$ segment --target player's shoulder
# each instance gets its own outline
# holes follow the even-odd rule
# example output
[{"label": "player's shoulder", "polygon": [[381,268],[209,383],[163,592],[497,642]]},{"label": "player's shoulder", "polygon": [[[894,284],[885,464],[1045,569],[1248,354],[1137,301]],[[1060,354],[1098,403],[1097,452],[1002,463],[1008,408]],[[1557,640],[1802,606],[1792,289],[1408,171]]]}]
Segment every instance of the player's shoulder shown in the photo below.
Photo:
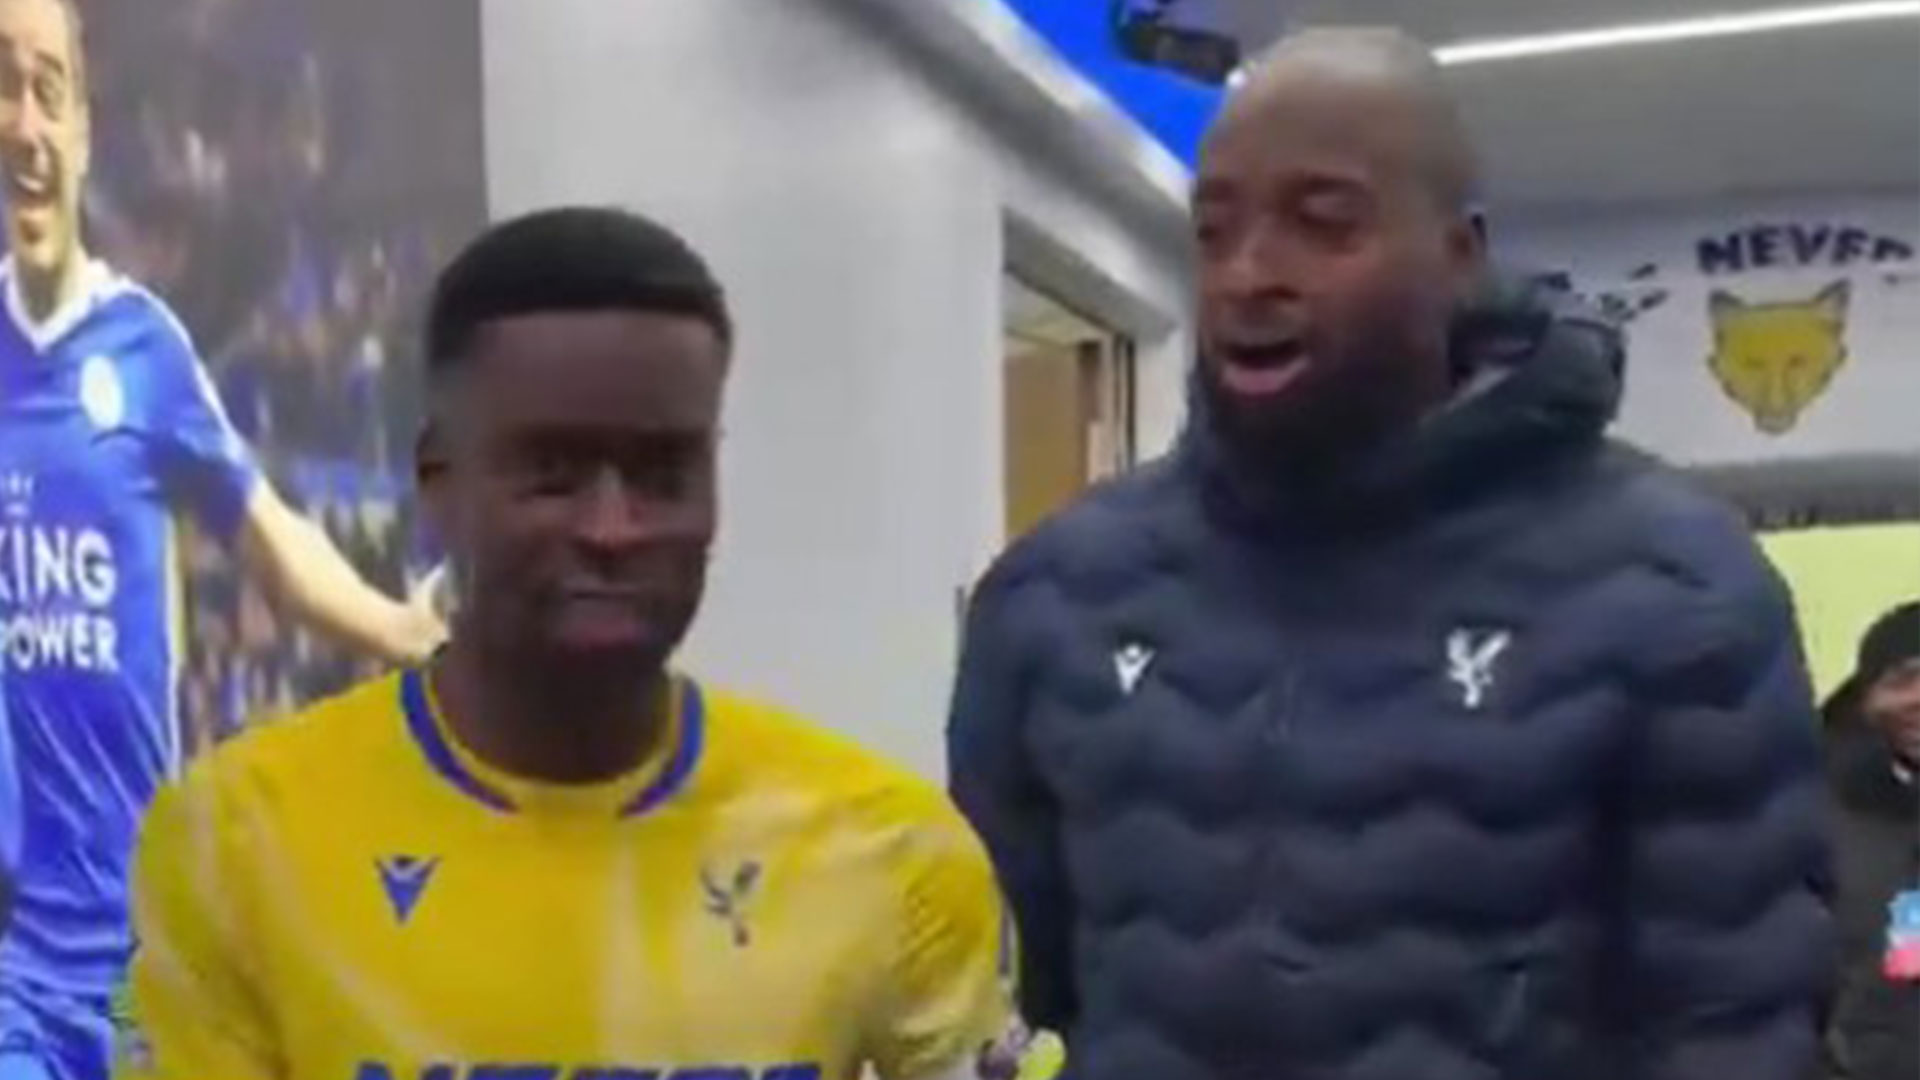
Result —
[{"label": "player's shoulder", "polygon": [[131,330],[149,348],[183,356],[191,356],[194,348],[190,333],[178,315],[164,299],[141,283],[104,263],[96,263],[90,287],[97,317],[110,325]]},{"label": "player's shoulder", "polygon": [[944,829],[959,823],[958,813],[940,787],[893,760],[793,710],[724,691],[706,691],[709,748],[731,785],[799,796],[830,807],[850,823],[879,832],[904,826]]},{"label": "player's shoulder", "polygon": [[237,803],[279,805],[294,792],[337,791],[372,773],[371,762],[385,754],[393,743],[399,690],[397,676],[387,676],[360,685],[282,717],[262,719],[200,757],[175,787],[183,797],[229,805]]},{"label": "player's shoulder", "polygon": [[11,337],[30,342],[41,351],[68,349],[104,350],[113,353],[136,350],[183,356],[193,355],[192,339],[183,322],[161,297],[103,260],[93,258],[84,264],[76,294],[59,312],[40,322],[25,314],[17,298],[17,270],[11,258],[0,259],[0,293],[7,301],[0,305],[0,319]]}]

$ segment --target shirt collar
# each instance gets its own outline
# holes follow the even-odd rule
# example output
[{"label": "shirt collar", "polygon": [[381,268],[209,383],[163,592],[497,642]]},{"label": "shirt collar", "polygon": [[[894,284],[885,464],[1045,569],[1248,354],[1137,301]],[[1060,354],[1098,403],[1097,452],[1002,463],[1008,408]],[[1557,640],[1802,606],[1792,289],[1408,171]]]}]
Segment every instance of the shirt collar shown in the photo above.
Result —
[{"label": "shirt collar", "polygon": [[74,294],[44,319],[36,319],[29,310],[21,290],[19,270],[13,257],[8,255],[0,264],[0,277],[4,277],[4,301],[7,313],[34,346],[43,351],[67,335],[94,307],[111,287],[113,275],[104,263],[92,258],[83,260]]}]

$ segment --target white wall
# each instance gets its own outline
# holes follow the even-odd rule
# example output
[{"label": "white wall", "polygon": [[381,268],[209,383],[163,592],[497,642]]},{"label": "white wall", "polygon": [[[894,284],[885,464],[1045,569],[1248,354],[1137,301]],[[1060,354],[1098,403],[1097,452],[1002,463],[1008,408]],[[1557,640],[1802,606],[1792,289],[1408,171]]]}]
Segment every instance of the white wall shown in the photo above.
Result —
[{"label": "white wall", "polygon": [[[1569,270],[1582,292],[1611,295],[1632,312],[1628,385],[1619,432],[1680,463],[1716,465],[1783,462],[1851,455],[1920,454],[1920,262],[1920,195],[1837,194],[1574,213],[1496,224],[1496,244],[1503,255],[1528,265]],[[1766,431],[1727,393],[1709,361],[1720,348],[1709,312],[1711,295],[1722,293],[1748,305],[1807,301],[1842,281],[1847,294],[1844,317],[1834,329],[1847,353],[1841,366],[1786,430]],[[1749,339],[1781,363],[1819,338],[1805,320],[1790,319]]]},{"label": "white wall", "polygon": [[[566,201],[630,205],[676,226],[708,255],[732,296],[742,336],[725,440],[724,537],[707,606],[689,649],[688,665],[714,681],[797,707],[932,775],[941,769],[940,735],[956,643],[956,596],[1001,545],[1000,295],[1004,216],[1009,212],[1105,271],[1116,289],[1160,321],[1148,381],[1178,388],[1177,271],[1120,221],[1040,161],[1028,162],[871,24],[824,0],[485,0],[484,14],[489,182],[496,216]],[[1148,408],[1163,437],[1172,429],[1159,402]]]}]

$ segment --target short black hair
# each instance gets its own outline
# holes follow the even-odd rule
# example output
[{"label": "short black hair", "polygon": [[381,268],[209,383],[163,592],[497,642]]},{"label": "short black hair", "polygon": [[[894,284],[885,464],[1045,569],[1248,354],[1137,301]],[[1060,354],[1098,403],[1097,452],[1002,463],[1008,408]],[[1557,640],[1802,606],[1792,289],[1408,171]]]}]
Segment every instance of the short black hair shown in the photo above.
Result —
[{"label": "short black hair", "polygon": [[724,292],[700,255],[674,231],[642,215],[614,208],[566,207],[535,212],[494,226],[470,244],[443,271],[434,286],[426,320],[425,359],[430,378],[461,367],[478,332],[489,322],[521,315],[561,311],[629,310],[682,315],[708,324],[725,347],[731,347],[733,330]]}]

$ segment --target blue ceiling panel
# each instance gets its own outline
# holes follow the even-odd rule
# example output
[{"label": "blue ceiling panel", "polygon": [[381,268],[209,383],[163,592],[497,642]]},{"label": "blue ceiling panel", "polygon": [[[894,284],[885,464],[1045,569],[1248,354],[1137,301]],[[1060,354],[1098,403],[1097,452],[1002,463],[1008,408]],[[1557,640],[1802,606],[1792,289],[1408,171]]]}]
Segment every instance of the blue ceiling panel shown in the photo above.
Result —
[{"label": "blue ceiling panel", "polygon": [[1169,71],[1135,62],[1122,54],[1114,34],[1119,5],[1110,0],[1004,0],[1007,5],[1076,69],[1190,168],[1194,163],[1200,140],[1224,97],[1222,89]]}]

